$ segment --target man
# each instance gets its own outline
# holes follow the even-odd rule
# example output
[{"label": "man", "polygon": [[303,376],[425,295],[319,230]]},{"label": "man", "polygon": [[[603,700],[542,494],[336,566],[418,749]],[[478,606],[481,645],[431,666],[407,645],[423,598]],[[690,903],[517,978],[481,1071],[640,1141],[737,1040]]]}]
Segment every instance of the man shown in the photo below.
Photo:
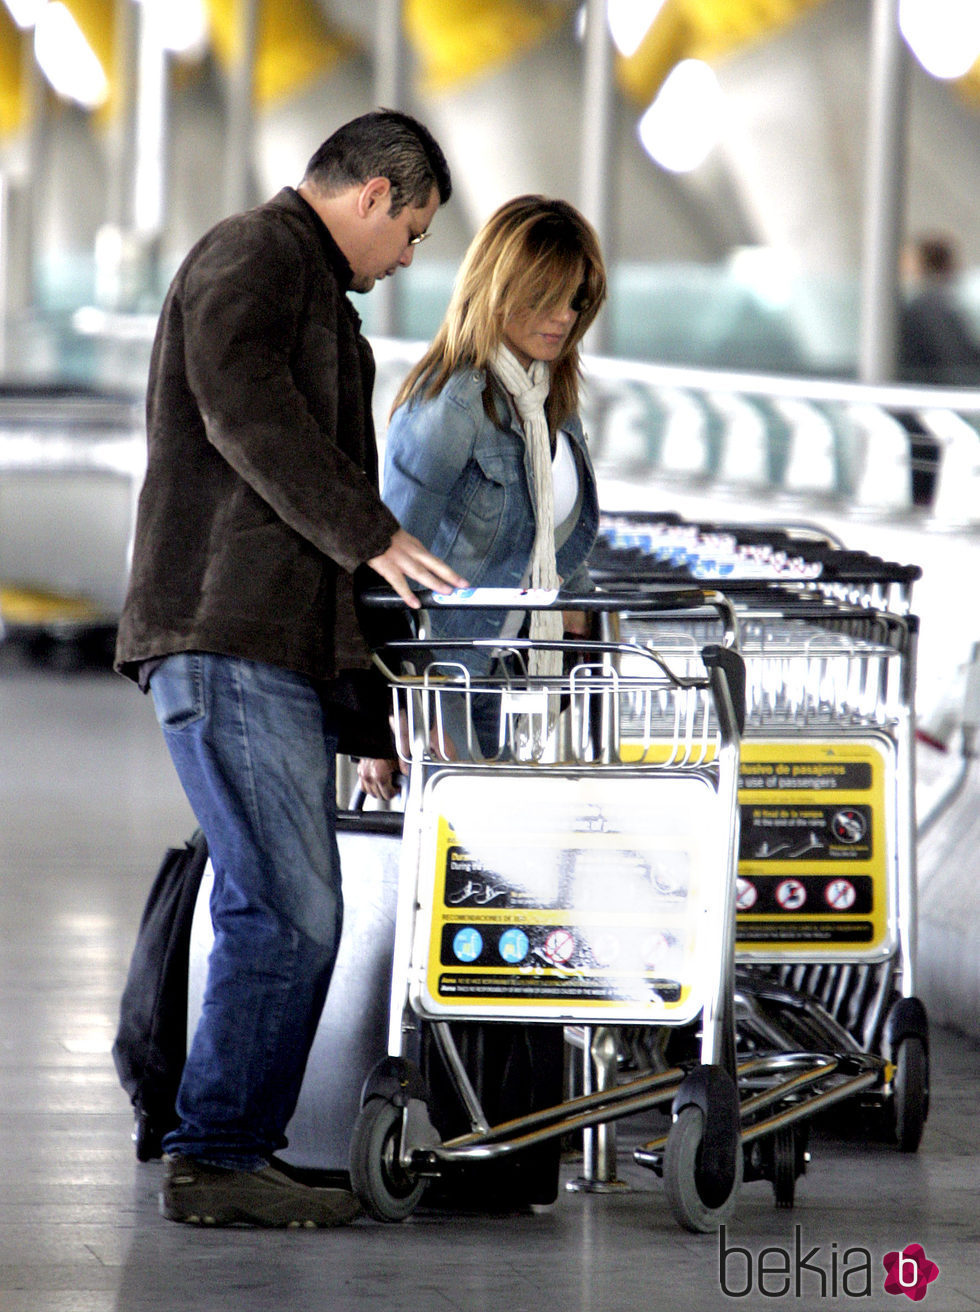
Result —
[{"label": "man", "polygon": [[902,309],[899,351],[900,377],[911,381],[954,386],[976,386],[980,381],[980,346],[974,336],[962,307],[957,302],[955,286],[959,268],[958,252],[954,241],[942,234],[923,234],[907,244],[902,253],[903,272],[913,288]]},{"label": "man", "polygon": [[[942,233],[921,234],[903,247],[900,269],[910,289],[900,309],[898,352],[898,376],[905,381],[955,387],[971,387],[980,384],[980,348],[955,291],[960,262],[955,241]],[[934,499],[942,446],[915,411],[899,411],[895,415],[907,431],[909,441],[911,496],[914,505],[930,506]]]},{"label": "man", "polygon": [[201,1019],[191,1043],[177,1102],[180,1125],[166,1136],[162,1212],[168,1219],[220,1224],[333,1225],[351,1220],[358,1207],[348,1192],[301,1186],[270,1164],[294,1108],[336,957],[342,910],[335,823],[335,758],[340,730],[336,675],[370,664],[356,616],[353,571],[366,563],[415,606],[407,579],[444,592],[463,581],[402,528],[380,500],[371,409],[374,363],[346,291],[363,291],[407,265],[452,186],[444,155],[425,127],[406,115],[380,110],[340,127],[314,154],[298,189],[286,188],[266,204],[221,222],[195,245],[175,277],[163,306],[151,359],[147,404],[148,466],[139,506],[131,580],[119,627],[116,667],[149,689],[182,785],[208,841],[215,877],[212,913],[215,932]]}]

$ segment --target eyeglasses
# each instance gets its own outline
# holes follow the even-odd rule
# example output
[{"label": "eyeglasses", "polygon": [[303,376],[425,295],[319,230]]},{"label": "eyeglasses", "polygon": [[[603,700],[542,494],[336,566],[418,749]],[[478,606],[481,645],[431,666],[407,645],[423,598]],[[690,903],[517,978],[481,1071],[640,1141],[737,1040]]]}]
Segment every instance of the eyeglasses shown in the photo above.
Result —
[{"label": "eyeglasses", "polygon": [[426,240],[431,235],[428,231],[424,231],[416,236],[412,236],[407,243],[412,246],[417,246]]}]

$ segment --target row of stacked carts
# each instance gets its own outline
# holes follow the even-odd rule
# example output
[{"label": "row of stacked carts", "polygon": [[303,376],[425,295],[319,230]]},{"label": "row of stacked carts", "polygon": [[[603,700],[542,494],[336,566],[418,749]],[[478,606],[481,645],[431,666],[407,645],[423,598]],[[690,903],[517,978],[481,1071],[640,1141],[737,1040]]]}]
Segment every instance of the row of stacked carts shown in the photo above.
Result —
[{"label": "row of stacked carts", "polygon": [[[813,527],[765,529],[685,521],[675,516],[629,513],[606,516],[592,566],[601,586],[638,591],[687,582],[716,584],[734,604],[745,671],[745,716],[740,748],[738,861],[736,883],[736,1027],[747,1173],[770,1177],[779,1205],[792,1205],[796,1177],[805,1169],[808,1122],[795,1117],[791,1098],[785,1124],[760,1138],[753,1109],[778,1067],[837,1062],[832,1076],[818,1078],[800,1100],[808,1115],[837,1102],[841,1128],[892,1140],[904,1152],[916,1151],[929,1110],[928,1017],[915,992],[916,895],[914,787],[916,618],[911,609],[912,588],[922,571],[842,546]],[[626,613],[620,635],[638,644],[652,641],[679,657],[710,635],[695,623],[667,634]],[[840,1100],[849,1072],[874,1072],[874,1079]],[[658,1144],[639,1155],[658,1165]]]},{"label": "row of stacked carts", "polygon": [[[669,1110],[669,1131],[634,1150],[635,1161],[660,1175],[677,1223],[693,1231],[713,1231],[732,1214],[743,1181],[770,1180],[778,1206],[792,1206],[814,1117],[840,1116],[915,1151],[928,1111],[928,1028],[915,992],[914,751],[915,618],[910,593],[920,571],[842,548],[815,529],[752,530],[642,513],[606,514],[590,566],[599,591],[563,603],[590,615],[590,638],[438,643],[422,609],[412,635],[387,642],[376,657],[390,680],[407,782],[387,1055],[366,1082],[351,1143],[350,1176],[366,1209],[380,1219],[401,1220],[431,1191],[467,1172],[526,1159],[574,1130],[588,1134],[638,1112]],[[613,1044],[612,1077],[494,1116],[488,1112],[474,1065],[472,1034],[537,1029],[588,1045],[599,1031]],[[426,599],[428,605],[552,608],[554,597],[476,592]],[[464,1125],[447,1132],[432,1098],[435,1065],[465,1111]],[[479,664],[464,648],[484,645],[495,660]]]}]

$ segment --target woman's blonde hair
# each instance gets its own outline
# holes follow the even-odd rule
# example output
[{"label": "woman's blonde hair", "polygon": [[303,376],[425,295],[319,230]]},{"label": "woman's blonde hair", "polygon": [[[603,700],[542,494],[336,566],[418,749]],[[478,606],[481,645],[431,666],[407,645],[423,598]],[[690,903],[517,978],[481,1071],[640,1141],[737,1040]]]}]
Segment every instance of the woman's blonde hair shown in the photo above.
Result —
[{"label": "woman's blonde hair", "polygon": [[[439,394],[453,373],[464,367],[486,369],[503,338],[505,325],[515,315],[544,312],[570,302],[579,314],[558,358],[551,363],[551,386],[546,411],[552,433],[577,410],[580,369],[579,343],[594,320],[606,294],[606,274],[596,233],[582,215],[568,202],[527,194],[501,205],[474,238],[460,268],[446,315],[429,349],[404,380],[391,409],[416,398],[429,399]],[[488,413],[494,414],[487,396]]]}]

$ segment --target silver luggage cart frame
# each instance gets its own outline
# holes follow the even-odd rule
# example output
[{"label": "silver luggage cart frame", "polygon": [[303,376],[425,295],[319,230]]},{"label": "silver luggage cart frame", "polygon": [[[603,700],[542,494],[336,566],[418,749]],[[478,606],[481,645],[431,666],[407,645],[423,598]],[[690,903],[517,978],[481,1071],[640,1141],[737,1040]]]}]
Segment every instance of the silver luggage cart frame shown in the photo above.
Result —
[{"label": "silver luggage cart frame", "polygon": [[[598,612],[601,630],[598,640],[545,643],[517,639],[506,644],[505,674],[480,680],[469,675],[462,644],[435,644],[423,626],[418,637],[389,644],[383,655],[408,774],[387,1056],[366,1083],[351,1146],[351,1181],[367,1211],[380,1220],[401,1220],[417,1207],[429,1182],[462,1165],[495,1161],[545,1140],[660,1107],[671,1112],[670,1132],[640,1159],[660,1172],[677,1223],[693,1231],[713,1231],[732,1214],[744,1172],[745,1145],[877,1081],[881,1063],[861,1056],[755,1055],[747,1070],[736,1062],[735,924],[738,764],[744,700],[744,670],[732,606],[716,589],[664,587],[637,595],[562,599],[563,606]],[[686,1058],[499,1124],[489,1124],[454,1043],[451,1020],[558,1022],[571,1028],[631,1026],[686,1035]],[[467,1112],[471,1130],[443,1141],[433,1127],[412,1049],[420,1024],[429,1027]],[[676,623],[709,625],[716,640],[666,657],[655,644],[624,641],[616,632],[637,617],[668,634]],[[495,708],[496,741],[477,742],[471,728],[479,699]],[[563,657],[560,672],[530,673],[533,656],[549,650]],[[740,1088],[751,1075],[758,1087],[740,1103]]]},{"label": "silver luggage cart frame", "polygon": [[[701,1225],[711,1229],[731,1212],[741,1179],[733,1013],[735,820],[742,671],[731,608],[714,590],[671,589],[642,603],[646,612],[707,613],[719,620],[722,641],[703,650],[699,674],[677,674],[656,651],[609,640],[537,643],[525,638],[507,642],[502,675],[475,679],[464,661],[469,643],[435,649],[423,626],[419,637],[390,644],[384,654],[408,776],[392,981],[388,1057],[367,1081],[351,1147],[351,1180],[367,1211],[380,1219],[399,1220],[417,1207],[428,1181],[460,1165],[494,1160],[549,1138],[681,1099],[690,1114],[681,1151],[669,1154],[668,1194],[682,1224],[693,1207]],[[483,1113],[453,1039],[450,1020],[687,1026],[701,1018],[697,1061],[690,1070],[649,1075],[493,1126]],[[443,1143],[432,1126],[410,1049],[420,1023],[430,1027],[468,1113],[472,1131]],[[478,698],[498,731],[480,746],[471,728]],[[641,761],[622,754],[625,737],[637,733],[656,751]],[[617,600],[592,596],[562,603],[608,614]],[[697,1170],[688,1146],[695,1133],[712,1147]],[[530,672],[541,653],[558,658],[552,673]]]}]

